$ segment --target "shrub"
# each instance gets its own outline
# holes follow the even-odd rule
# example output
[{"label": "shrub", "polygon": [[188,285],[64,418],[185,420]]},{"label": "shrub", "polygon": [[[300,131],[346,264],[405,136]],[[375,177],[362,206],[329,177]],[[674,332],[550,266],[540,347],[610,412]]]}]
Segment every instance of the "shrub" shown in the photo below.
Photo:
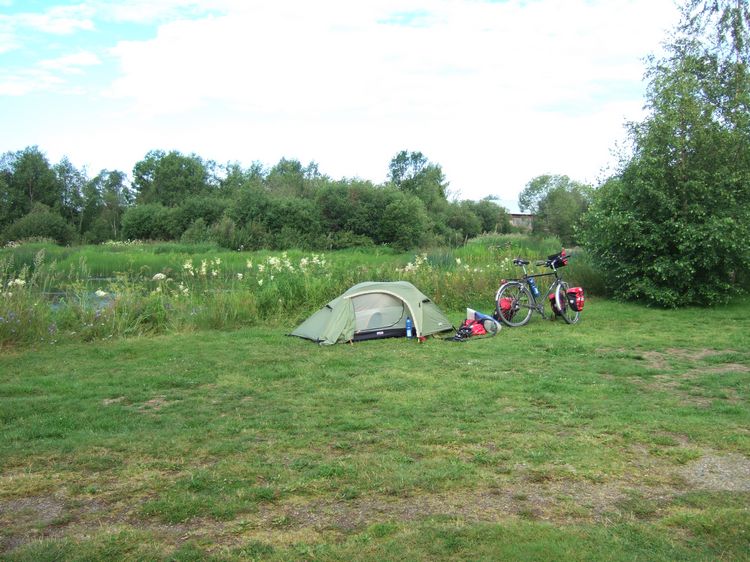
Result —
[{"label": "shrub", "polygon": [[428,223],[428,218],[422,201],[413,195],[403,195],[399,194],[392,202],[387,205],[383,213],[381,231],[386,239],[395,249],[404,250],[420,246]]},{"label": "shrub", "polygon": [[451,205],[447,217],[447,223],[449,227],[461,233],[462,239],[472,238],[482,233],[483,227],[483,223],[473,210],[471,203],[465,201],[464,203]]},{"label": "shrub", "polygon": [[124,238],[129,239],[152,240],[167,240],[176,238],[180,234],[178,216],[179,210],[167,208],[160,204],[145,204],[130,208],[123,217],[122,230]]},{"label": "shrub", "polygon": [[[699,2],[689,2],[681,26],[672,43],[666,45],[664,59],[651,59],[647,97],[648,114],[642,122],[629,125],[633,154],[623,162],[620,172],[597,191],[592,207],[584,218],[584,240],[598,266],[607,274],[610,287],[621,297],[669,307],[723,303],[743,288],[735,281],[750,273],[750,155],[748,148],[750,129],[747,108],[750,101],[750,54],[746,48],[749,35],[745,12],[727,2],[704,3],[714,7],[696,15],[690,12]],[[712,46],[706,44],[708,17],[719,19],[718,43]],[[723,40],[731,36],[736,50],[728,49]]]},{"label": "shrub", "polygon": [[334,250],[350,248],[370,248],[374,246],[373,240],[366,236],[352,233],[351,231],[341,231],[337,232],[331,232],[317,241],[316,246],[322,248],[329,250]]},{"label": "shrub", "polygon": [[213,240],[222,247],[230,249],[236,249],[243,245],[244,240],[242,239],[241,230],[237,228],[234,220],[227,216],[225,216],[211,227],[210,235]]},{"label": "shrub", "polygon": [[[738,273],[748,272],[747,238],[749,234],[750,214],[745,211],[744,218],[733,218],[729,212],[720,212],[720,205],[705,205],[700,200],[684,205],[659,193],[661,187],[638,177],[639,171],[630,169],[622,179],[614,179],[601,187],[589,212],[584,218],[585,243],[596,265],[606,276],[608,288],[617,296],[667,307],[714,304],[724,302],[742,287],[735,282]],[[710,190],[709,186],[702,186],[702,191]]]},{"label": "shrub", "polygon": [[206,242],[210,240],[210,236],[208,228],[204,219],[199,217],[194,220],[190,226],[183,233],[180,240],[182,243],[193,244]]},{"label": "shrub", "polygon": [[180,204],[176,213],[176,221],[181,232],[182,233],[192,226],[197,219],[203,219],[205,225],[210,225],[216,223],[222,216],[227,208],[228,204],[225,200],[214,197],[190,197]]},{"label": "shrub", "polygon": [[99,244],[108,240],[112,240],[115,236],[112,223],[103,215],[98,215],[90,227],[83,235],[85,242],[93,244]]},{"label": "shrub", "polygon": [[37,204],[30,213],[12,223],[3,233],[4,241],[34,238],[49,238],[62,245],[70,244],[75,236],[75,230],[58,214],[52,211],[45,205]]}]

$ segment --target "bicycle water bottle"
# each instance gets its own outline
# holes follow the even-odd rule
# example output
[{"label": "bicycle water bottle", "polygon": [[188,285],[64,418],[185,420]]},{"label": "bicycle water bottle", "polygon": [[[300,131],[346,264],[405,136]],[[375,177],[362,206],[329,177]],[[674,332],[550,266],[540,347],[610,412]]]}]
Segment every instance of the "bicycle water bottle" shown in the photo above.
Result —
[{"label": "bicycle water bottle", "polygon": [[413,337],[412,328],[413,326],[412,321],[410,317],[407,317],[406,322],[406,336],[407,338],[411,338]]},{"label": "bicycle water bottle", "polygon": [[537,298],[540,296],[540,292],[533,278],[528,278],[527,282],[529,286],[534,297]]}]

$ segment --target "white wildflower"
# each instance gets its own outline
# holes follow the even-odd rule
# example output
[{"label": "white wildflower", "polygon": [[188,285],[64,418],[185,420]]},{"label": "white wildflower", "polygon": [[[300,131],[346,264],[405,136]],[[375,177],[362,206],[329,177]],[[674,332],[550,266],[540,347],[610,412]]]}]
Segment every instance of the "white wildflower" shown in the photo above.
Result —
[{"label": "white wildflower", "polygon": [[102,298],[108,295],[108,293],[107,292],[100,289],[98,289],[95,293],[96,296],[100,298]]},{"label": "white wildflower", "polygon": [[258,270],[261,274],[262,273],[265,271],[265,266],[262,264],[258,264]]},{"label": "white wildflower", "polygon": [[20,278],[15,279],[8,282],[8,287],[12,287],[14,286],[21,287],[25,286],[26,282],[25,280]]},{"label": "white wildflower", "polygon": [[208,264],[206,260],[202,260],[201,262],[201,266],[199,271],[200,275],[205,277],[207,273],[207,268]]},{"label": "white wildflower", "polygon": [[244,276],[243,273],[237,273],[236,276],[237,274],[237,279],[241,281],[242,280]]},{"label": "white wildflower", "polygon": [[157,281],[161,281],[165,280],[167,276],[163,273],[159,272],[160,273],[156,273],[153,277],[152,280]]},{"label": "white wildflower", "polygon": [[218,275],[218,271],[215,269],[213,269],[212,268],[211,273],[213,277],[217,277]]},{"label": "white wildflower", "polygon": [[248,269],[252,269],[253,267],[253,263],[250,259],[246,260],[246,268]]},{"label": "white wildflower", "polygon": [[261,286],[263,285],[263,279],[261,278],[262,279],[258,279],[258,285]]},{"label": "white wildflower", "polygon": [[460,266],[461,264],[461,260],[460,258],[456,258],[455,260],[456,264]]}]

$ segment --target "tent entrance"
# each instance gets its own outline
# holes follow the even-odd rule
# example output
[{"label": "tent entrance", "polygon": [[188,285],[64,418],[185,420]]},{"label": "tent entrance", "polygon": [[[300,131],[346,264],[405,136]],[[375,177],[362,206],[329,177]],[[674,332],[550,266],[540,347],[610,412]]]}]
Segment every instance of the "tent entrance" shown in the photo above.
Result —
[{"label": "tent entrance", "polygon": [[355,327],[354,340],[361,340],[388,337],[403,337],[405,334],[406,318],[408,314],[406,305],[401,299],[393,295],[385,293],[366,293],[351,298],[355,317]]}]

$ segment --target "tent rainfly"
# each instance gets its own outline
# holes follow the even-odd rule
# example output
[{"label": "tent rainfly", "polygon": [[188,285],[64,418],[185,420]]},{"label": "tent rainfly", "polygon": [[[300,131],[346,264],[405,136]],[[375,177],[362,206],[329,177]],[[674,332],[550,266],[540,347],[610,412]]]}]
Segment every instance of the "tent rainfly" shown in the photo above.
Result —
[{"label": "tent rainfly", "polygon": [[403,337],[406,332],[406,319],[411,317],[416,337],[426,336],[440,332],[454,329],[451,323],[435,304],[412,284],[404,281],[396,282],[366,282],[355,285],[315,313],[293,331],[290,335],[306,338],[324,345],[330,345],[341,342],[391,337]]}]

